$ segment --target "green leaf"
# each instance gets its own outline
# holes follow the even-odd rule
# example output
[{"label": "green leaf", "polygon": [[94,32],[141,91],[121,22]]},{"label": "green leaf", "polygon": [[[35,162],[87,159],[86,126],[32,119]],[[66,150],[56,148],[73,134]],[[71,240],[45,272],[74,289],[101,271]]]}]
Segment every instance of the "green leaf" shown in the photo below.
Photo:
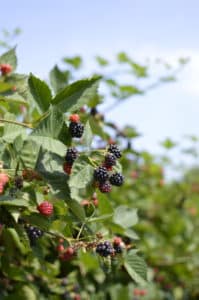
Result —
[{"label": "green leaf", "polygon": [[52,101],[52,105],[57,105],[57,106],[63,113],[68,112],[66,111],[72,112],[76,111],[84,105],[86,104],[96,95],[97,91],[98,82],[100,77],[94,77],[92,78],[78,81],[70,85],[63,90],[55,96],[55,97]]},{"label": "green leaf", "polygon": [[109,64],[108,60],[107,60],[104,58],[100,56],[96,56],[96,61],[97,61],[99,65],[103,67],[108,65]]},{"label": "green leaf", "polygon": [[128,228],[134,226],[138,221],[137,210],[135,209],[129,209],[129,207],[122,205],[123,206],[118,206],[115,210],[113,219],[114,223],[115,223],[123,227],[124,228]]},{"label": "green leaf", "polygon": [[64,122],[63,114],[54,107],[52,107],[47,117],[41,121],[40,122],[36,128],[32,131],[31,136],[38,136],[47,137],[55,139],[57,139],[62,129]]},{"label": "green leaf", "polygon": [[40,112],[46,112],[48,109],[49,108],[52,97],[51,92],[47,84],[36,77],[34,75],[30,74],[28,81],[29,87],[34,100]]},{"label": "green leaf", "polygon": [[90,165],[87,159],[87,157],[81,156],[74,162],[72,170],[72,174],[70,176],[69,184],[70,188],[74,188],[79,189],[85,188],[88,184],[91,184],[93,177],[93,172],[94,168]]},{"label": "green leaf", "polygon": [[[0,82],[0,93],[5,92],[11,90],[12,86],[12,85],[6,82]],[[3,97],[2,95],[1,97]]]},{"label": "green leaf", "polygon": [[[16,124],[6,123],[5,123],[4,127],[3,140],[8,143],[8,142],[12,143],[17,137],[17,136],[21,135],[23,137],[27,136],[26,135],[26,128],[25,128],[21,126]],[[15,115],[10,113],[6,113],[4,117],[5,120],[14,121],[16,121],[16,119]]]},{"label": "green leaf", "polygon": [[63,58],[63,62],[64,62],[70,65],[76,69],[79,69],[81,67],[82,63],[82,58],[79,56],[75,56],[70,58],[68,57]]},{"label": "green leaf", "polygon": [[50,82],[54,90],[56,94],[57,93],[68,85],[69,80],[70,76],[70,72],[68,71],[61,71],[56,64],[53,69],[50,72]]},{"label": "green leaf", "polygon": [[13,69],[11,70],[14,71],[16,69],[17,65],[17,59],[15,51],[15,48],[14,48],[1,55],[0,58],[0,64],[9,64],[11,65]]},{"label": "green leaf", "polygon": [[89,149],[91,146],[93,140],[93,136],[92,131],[90,125],[88,120],[85,126],[84,131],[82,138],[82,145]]},{"label": "green leaf", "polygon": [[145,262],[142,257],[139,256],[135,254],[136,253],[132,250],[130,251],[129,251],[125,257],[124,266],[126,270],[131,277],[137,284],[144,285],[146,284],[147,276],[147,267]]},{"label": "green leaf", "polygon": [[168,138],[164,140],[161,144],[163,147],[169,150],[173,148],[177,145],[177,143],[173,141],[169,138]]},{"label": "green leaf", "polygon": [[27,207],[29,206],[29,202],[27,200],[21,199],[12,199],[8,196],[2,196],[4,197],[0,197],[0,206],[7,206],[22,207]]},{"label": "green leaf", "polygon": [[37,161],[40,151],[41,145],[36,142],[32,140],[28,139],[24,144],[20,154],[20,157],[23,163],[25,168],[31,169],[35,169],[36,163],[37,165]]}]

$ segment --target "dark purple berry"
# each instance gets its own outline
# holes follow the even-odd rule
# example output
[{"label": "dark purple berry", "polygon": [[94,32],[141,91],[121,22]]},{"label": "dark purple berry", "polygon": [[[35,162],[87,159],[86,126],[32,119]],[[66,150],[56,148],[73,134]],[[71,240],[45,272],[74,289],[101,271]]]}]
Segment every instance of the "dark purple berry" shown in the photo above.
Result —
[{"label": "dark purple berry", "polygon": [[15,187],[18,189],[24,188],[23,187],[23,177],[21,176],[16,176],[14,180]]},{"label": "dark purple berry", "polygon": [[79,123],[75,122],[71,122],[69,126],[69,130],[71,134],[72,137],[81,138],[83,134],[84,130],[84,125],[82,123],[78,122]]},{"label": "dark purple berry", "polygon": [[122,247],[119,245],[114,245],[114,247],[115,253],[119,254],[122,253]]},{"label": "dark purple berry", "polygon": [[97,252],[100,256],[105,257],[112,255],[114,252],[114,250],[111,244],[109,243],[111,242],[106,241],[104,242],[102,242],[97,245],[96,250],[96,254]]},{"label": "dark purple berry", "polygon": [[112,153],[116,158],[120,158],[122,156],[121,153],[121,152],[117,146],[118,145],[112,144],[111,144],[108,149],[108,152]]},{"label": "dark purple berry", "polygon": [[26,225],[25,228],[29,238],[31,246],[32,244],[33,246],[38,238],[39,238],[43,235],[43,231],[38,228],[35,227],[31,225]]},{"label": "dark purple berry", "polygon": [[104,167],[97,167],[99,168],[95,169],[94,174],[94,179],[99,182],[102,183],[106,181],[107,179],[108,181],[109,176],[106,168]]},{"label": "dark purple berry", "polygon": [[94,108],[91,108],[90,113],[93,117],[94,116],[98,113],[98,111],[96,107],[92,107]]},{"label": "dark purple berry", "polygon": [[66,153],[65,160],[68,164],[72,165],[74,161],[75,161],[78,156],[78,152],[76,148],[72,147],[74,148],[68,148]]},{"label": "dark purple berry", "polygon": [[116,158],[114,154],[110,153],[108,153],[105,157],[105,162],[104,163],[105,167],[111,167],[115,165],[116,163]]},{"label": "dark purple berry", "polygon": [[109,193],[110,192],[112,188],[110,183],[107,181],[108,182],[100,183],[99,186],[99,190],[103,193]]},{"label": "dark purple berry", "polygon": [[114,173],[114,175],[113,173],[109,179],[110,183],[113,185],[117,186],[121,186],[123,184],[124,180],[123,174],[122,176],[120,173]]}]

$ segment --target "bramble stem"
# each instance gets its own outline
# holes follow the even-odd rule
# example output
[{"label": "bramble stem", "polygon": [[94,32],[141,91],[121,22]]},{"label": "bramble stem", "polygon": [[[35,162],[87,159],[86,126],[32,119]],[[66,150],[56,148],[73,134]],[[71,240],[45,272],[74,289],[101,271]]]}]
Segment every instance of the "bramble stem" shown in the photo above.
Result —
[{"label": "bramble stem", "polygon": [[31,129],[33,129],[32,125],[30,124],[23,123],[15,121],[3,119],[0,118],[0,122],[4,123],[8,123],[21,126]]}]

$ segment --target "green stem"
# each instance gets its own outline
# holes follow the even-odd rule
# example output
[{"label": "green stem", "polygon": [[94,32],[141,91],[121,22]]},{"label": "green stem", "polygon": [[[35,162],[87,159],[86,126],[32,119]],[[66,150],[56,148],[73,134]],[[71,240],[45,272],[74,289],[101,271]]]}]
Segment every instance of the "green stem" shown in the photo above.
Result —
[{"label": "green stem", "polygon": [[0,122],[4,123],[8,123],[21,126],[28,128],[33,129],[32,125],[30,124],[23,123],[15,121],[3,119],[0,118]]}]

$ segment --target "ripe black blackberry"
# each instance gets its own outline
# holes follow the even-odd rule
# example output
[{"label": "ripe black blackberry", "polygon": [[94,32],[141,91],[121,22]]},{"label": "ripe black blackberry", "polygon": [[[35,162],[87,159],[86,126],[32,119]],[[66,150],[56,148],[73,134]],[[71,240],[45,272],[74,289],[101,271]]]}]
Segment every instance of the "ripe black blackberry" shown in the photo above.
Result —
[{"label": "ripe black blackberry", "polygon": [[122,156],[121,152],[118,147],[117,145],[113,144],[111,144],[108,149],[108,152],[112,153],[116,158],[120,158]]},{"label": "ripe black blackberry", "polygon": [[82,123],[78,122],[70,122],[69,129],[70,132],[72,137],[81,138],[83,134],[84,130],[84,125]]},{"label": "ripe black blackberry", "polygon": [[109,193],[110,192],[112,188],[110,183],[107,181],[106,182],[100,183],[99,186],[99,190],[103,193]]},{"label": "ripe black blackberry", "polygon": [[105,257],[106,257],[113,254],[114,252],[114,250],[110,242],[106,241],[104,242],[102,242],[97,245],[96,250],[96,254],[97,252],[100,256]]},{"label": "ripe black blackberry", "polygon": [[78,156],[78,152],[76,148],[72,147],[70,148],[68,148],[66,153],[65,160],[67,163],[72,165],[74,161],[75,161]]},{"label": "ripe black blackberry", "polygon": [[109,180],[111,184],[117,186],[121,186],[123,184],[124,180],[124,178],[122,174],[118,173],[115,173],[110,176]]},{"label": "ripe black blackberry", "polygon": [[109,153],[105,156],[105,160],[104,163],[105,167],[111,167],[115,165],[116,163],[116,158],[114,154],[110,153]]},{"label": "ripe black blackberry", "polygon": [[29,238],[31,246],[32,244],[33,246],[38,238],[39,238],[43,235],[43,231],[38,228],[35,227],[31,225],[26,225],[25,228]]},{"label": "ripe black blackberry", "polygon": [[15,187],[18,189],[24,188],[23,187],[23,177],[21,176],[16,176],[14,180]]},{"label": "ripe black blackberry", "polygon": [[94,174],[94,179],[99,182],[102,183],[106,181],[107,179],[108,181],[109,176],[106,168],[101,166],[102,167],[97,167],[99,168],[95,169]]},{"label": "ripe black blackberry", "polygon": [[91,108],[90,113],[93,117],[94,116],[98,113],[98,111],[96,107],[92,107],[94,108]]},{"label": "ripe black blackberry", "polygon": [[121,246],[122,245],[114,245],[116,244],[113,245],[115,252],[115,253],[119,254],[122,253],[122,249],[123,250]]}]

